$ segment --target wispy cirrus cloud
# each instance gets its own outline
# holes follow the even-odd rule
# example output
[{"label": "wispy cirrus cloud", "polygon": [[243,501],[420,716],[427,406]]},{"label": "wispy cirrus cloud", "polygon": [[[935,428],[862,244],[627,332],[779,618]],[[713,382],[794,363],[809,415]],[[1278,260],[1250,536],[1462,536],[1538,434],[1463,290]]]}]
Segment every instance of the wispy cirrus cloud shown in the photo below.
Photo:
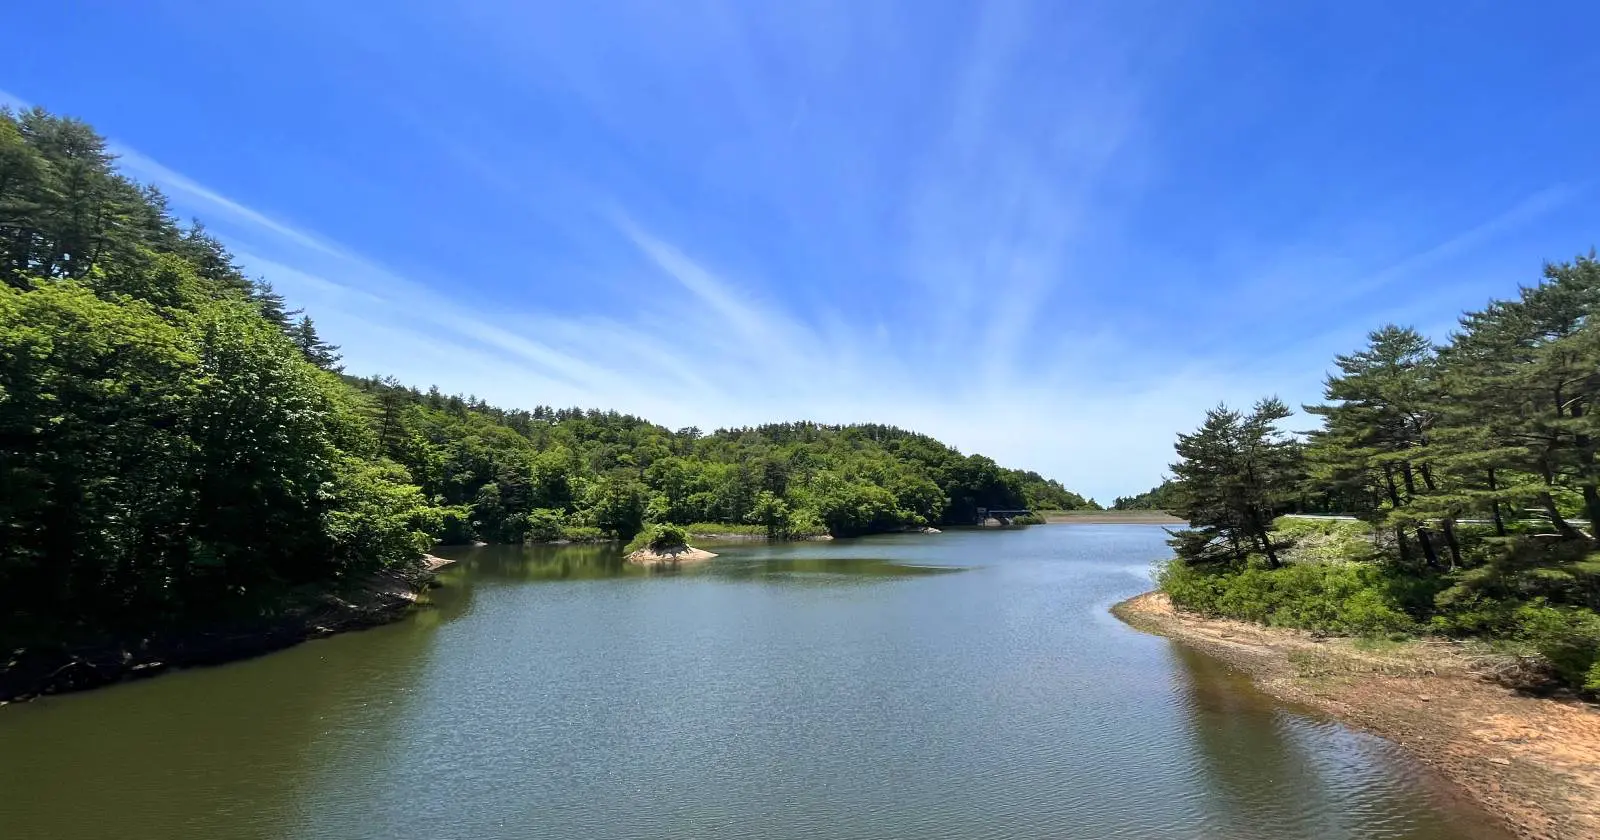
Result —
[{"label": "wispy cirrus cloud", "polygon": [[[245,178],[220,190],[185,175],[176,150],[117,146],[129,173],[162,186],[182,215],[196,215],[344,347],[350,369],[473,394],[502,404],[611,406],[668,424],[710,427],[796,419],[893,422],[1052,476],[1104,500],[1152,485],[1171,458],[1170,440],[1218,401],[1243,403],[1276,391],[1292,403],[1315,399],[1326,362],[1384,319],[1416,317],[1435,324],[1528,276],[1584,223],[1590,185],[1470,133],[1419,142],[1464,113],[1431,78],[1408,77],[1411,54],[1353,24],[1319,48],[1268,8],[1182,9],[1132,0],[875,3],[603,0],[586,6],[411,0],[388,5],[379,27],[357,6],[309,5],[289,37],[307,62],[255,80],[245,99],[297,81],[318,93],[292,148],[254,148],[283,185]],[[1427,21],[1416,32],[1442,49],[1470,42]],[[199,113],[218,144],[251,139]],[[1474,98],[1515,66],[1476,78]],[[1504,177],[1478,177],[1495,161]]]}]

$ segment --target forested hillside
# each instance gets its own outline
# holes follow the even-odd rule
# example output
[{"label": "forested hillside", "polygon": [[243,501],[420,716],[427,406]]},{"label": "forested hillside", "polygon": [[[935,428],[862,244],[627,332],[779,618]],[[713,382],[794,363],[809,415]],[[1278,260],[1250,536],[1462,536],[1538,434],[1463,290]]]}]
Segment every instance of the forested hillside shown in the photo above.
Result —
[{"label": "forested hillside", "polygon": [[377,406],[377,426],[386,456],[405,467],[426,496],[441,506],[446,524],[441,537],[449,542],[475,538],[494,541],[581,539],[603,535],[630,536],[646,522],[756,525],[775,537],[817,534],[853,535],[918,525],[975,522],[977,507],[1082,509],[1093,504],[1035,473],[1004,469],[982,455],[965,456],[929,437],[882,425],[826,426],[809,423],[777,424],[704,433],[694,427],[674,431],[616,412],[538,407],[528,411],[508,411],[432,391],[421,393],[388,379],[351,379]]},{"label": "forested hillside", "polygon": [[815,533],[859,534],[924,523],[971,522],[976,506],[1078,508],[1092,503],[1033,473],[1002,469],[985,457],[962,455],[930,438],[887,427],[795,424],[713,432],[671,431],[625,415],[573,409],[510,411],[385,380],[344,377],[336,349],[265,284],[246,278],[223,246],[200,226],[177,223],[159,192],[119,176],[103,139],[84,123],[34,110],[0,115],[0,642],[113,633],[272,608],[276,593],[412,563],[435,541],[629,537],[646,522],[722,522],[758,526],[775,536]]},{"label": "forested hillside", "polygon": [[[1248,411],[1215,408],[1197,431],[1178,437],[1176,511],[1194,526],[1173,538],[1180,558],[1165,571],[1161,585],[1182,606],[1266,622],[1345,632],[1429,631],[1515,641],[1541,653],[1561,681],[1600,690],[1600,414],[1600,264],[1592,255],[1546,267],[1539,282],[1460,317],[1460,326],[1441,347],[1409,328],[1388,325],[1371,333],[1366,346],[1337,358],[1325,385],[1325,403],[1305,408],[1322,423],[1302,439],[1282,429],[1290,409],[1273,398]],[[1353,523],[1273,519],[1307,500],[1355,516]]]},{"label": "forested hillside", "polygon": [[1117,497],[1114,501],[1112,509],[1117,510],[1174,510],[1180,503],[1177,486],[1172,480],[1168,479],[1151,489],[1131,497]]}]

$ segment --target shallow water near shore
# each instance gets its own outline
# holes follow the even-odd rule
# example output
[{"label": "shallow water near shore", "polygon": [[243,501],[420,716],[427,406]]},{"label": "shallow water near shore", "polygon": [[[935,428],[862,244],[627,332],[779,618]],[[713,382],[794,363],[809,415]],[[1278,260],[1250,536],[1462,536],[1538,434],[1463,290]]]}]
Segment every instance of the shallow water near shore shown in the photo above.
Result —
[{"label": "shallow water near shore", "polygon": [[0,835],[9,838],[652,838],[1141,838],[1496,840],[1506,836],[1392,744],[1276,703],[1218,661],[1124,626],[1106,612],[1108,605],[1148,588],[1149,564],[1166,553],[1160,526],[1081,524],[781,545],[719,543],[715,561],[665,574],[628,565],[614,546],[481,547],[457,550],[430,607],[395,625],[318,641],[259,659],[0,709]]}]

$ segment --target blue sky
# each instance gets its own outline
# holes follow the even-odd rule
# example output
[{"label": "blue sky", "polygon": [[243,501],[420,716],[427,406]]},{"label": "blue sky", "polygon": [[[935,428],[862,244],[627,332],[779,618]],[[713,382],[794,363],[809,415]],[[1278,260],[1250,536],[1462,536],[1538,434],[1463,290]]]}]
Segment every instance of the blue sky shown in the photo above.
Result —
[{"label": "blue sky", "polygon": [[1568,258],[1597,244],[1600,55],[1590,43],[1600,12],[1593,3],[980,2],[840,0],[690,2],[102,2],[22,4],[6,13],[12,38],[0,60],[0,97],[86,118],[112,139],[131,175],[162,185],[181,214],[197,216],[342,346],[351,373],[381,372],[506,404],[616,407],[669,425],[713,427],[792,419],[892,422],[1045,474],[1103,501],[1153,485],[1171,459],[1171,438],[1218,401],[1315,400],[1330,359],[1386,320],[1412,324],[1442,338],[1459,311],[1536,279],[1542,260]]}]

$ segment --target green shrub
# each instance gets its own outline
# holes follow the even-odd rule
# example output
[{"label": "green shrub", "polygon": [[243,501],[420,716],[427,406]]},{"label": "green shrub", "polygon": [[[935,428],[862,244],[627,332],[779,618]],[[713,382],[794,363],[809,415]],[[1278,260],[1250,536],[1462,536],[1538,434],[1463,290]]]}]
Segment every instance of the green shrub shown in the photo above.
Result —
[{"label": "green shrub", "polygon": [[1405,611],[1389,574],[1381,567],[1368,564],[1294,564],[1274,570],[1260,567],[1205,569],[1171,561],[1157,571],[1157,583],[1178,607],[1210,615],[1240,619],[1269,625],[1347,634],[1373,635],[1410,632],[1417,623]]},{"label": "green shrub", "polygon": [[813,509],[808,507],[802,507],[792,511],[788,528],[788,537],[793,538],[823,536],[829,533],[819,514]]},{"label": "green shrub", "polygon": [[[1441,592],[1436,597],[1436,613],[1429,622],[1435,631],[1454,636],[1501,636],[1513,633],[1518,624],[1518,605],[1515,601],[1476,592],[1459,583]],[[1471,577],[1476,570],[1472,571],[1459,577]]]},{"label": "green shrub", "polygon": [[529,512],[526,517],[526,539],[535,542],[549,542],[564,538],[563,511],[545,508],[538,508]]},{"label": "green shrub", "polygon": [[1600,614],[1585,608],[1556,608],[1541,600],[1518,609],[1516,615],[1520,628],[1519,636],[1529,642],[1551,665],[1566,684],[1576,688],[1600,689],[1600,646]]},{"label": "green shrub", "polygon": [[689,537],[688,533],[682,526],[665,523],[657,523],[646,526],[625,547],[625,552],[630,553],[646,548],[658,551],[686,545]]},{"label": "green shrub", "polygon": [[471,508],[467,505],[455,505],[440,508],[440,527],[436,537],[439,543],[447,545],[463,545],[472,541]]},{"label": "green shrub", "polygon": [[571,542],[602,542],[611,538],[601,529],[595,526],[568,524],[561,529],[561,539]]}]

